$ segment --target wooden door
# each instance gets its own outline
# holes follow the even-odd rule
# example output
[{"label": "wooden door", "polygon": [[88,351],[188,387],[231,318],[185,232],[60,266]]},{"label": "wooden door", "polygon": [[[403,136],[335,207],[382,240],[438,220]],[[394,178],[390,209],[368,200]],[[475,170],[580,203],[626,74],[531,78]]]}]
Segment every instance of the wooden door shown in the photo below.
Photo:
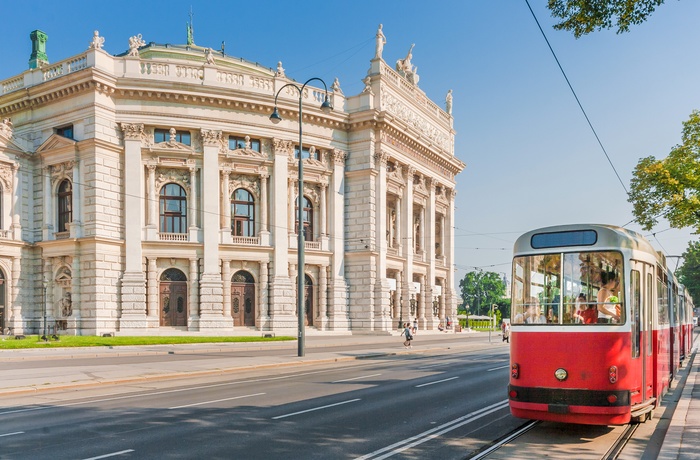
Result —
[{"label": "wooden door", "polygon": [[160,325],[165,326],[176,327],[187,326],[187,283],[183,282],[160,282]]}]

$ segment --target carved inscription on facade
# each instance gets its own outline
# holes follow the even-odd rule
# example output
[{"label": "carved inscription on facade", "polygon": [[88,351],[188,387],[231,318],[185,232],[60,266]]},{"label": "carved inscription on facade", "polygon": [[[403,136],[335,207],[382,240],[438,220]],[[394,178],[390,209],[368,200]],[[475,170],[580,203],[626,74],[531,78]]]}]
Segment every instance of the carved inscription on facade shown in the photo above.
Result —
[{"label": "carved inscription on facade", "polygon": [[427,138],[444,150],[449,151],[451,146],[449,137],[441,130],[416,113],[412,108],[403,103],[401,99],[386,91],[382,91],[382,109],[395,115],[400,119],[404,121],[422,133]]}]

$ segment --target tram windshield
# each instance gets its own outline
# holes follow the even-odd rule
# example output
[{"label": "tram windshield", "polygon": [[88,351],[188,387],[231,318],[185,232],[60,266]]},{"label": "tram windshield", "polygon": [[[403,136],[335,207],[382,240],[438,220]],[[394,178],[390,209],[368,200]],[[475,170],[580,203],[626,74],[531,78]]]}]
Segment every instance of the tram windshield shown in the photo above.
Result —
[{"label": "tram windshield", "polygon": [[513,271],[511,320],[512,324],[590,325],[595,324],[621,324],[625,322],[623,261],[621,253],[613,251],[600,251],[523,256],[514,258]]}]

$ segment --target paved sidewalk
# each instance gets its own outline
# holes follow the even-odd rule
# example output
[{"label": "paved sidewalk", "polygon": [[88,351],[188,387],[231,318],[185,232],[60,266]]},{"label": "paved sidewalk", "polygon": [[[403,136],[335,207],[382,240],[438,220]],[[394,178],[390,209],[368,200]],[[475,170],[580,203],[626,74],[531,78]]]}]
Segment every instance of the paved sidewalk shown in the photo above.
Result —
[{"label": "paved sidewalk", "polygon": [[[665,460],[681,460],[700,459],[700,356],[695,349],[692,355],[693,361],[690,365],[689,373],[668,429],[658,458]],[[697,345],[697,335],[696,337],[696,349]]]}]

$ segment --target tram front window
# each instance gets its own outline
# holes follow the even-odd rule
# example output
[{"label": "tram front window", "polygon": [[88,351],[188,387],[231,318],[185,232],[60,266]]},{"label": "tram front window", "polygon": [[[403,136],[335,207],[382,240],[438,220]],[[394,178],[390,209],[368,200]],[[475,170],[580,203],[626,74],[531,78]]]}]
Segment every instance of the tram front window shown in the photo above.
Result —
[{"label": "tram front window", "polygon": [[546,324],[567,325],[620,324],[625,323],[623,262],[621,253],[613,251],[562,253],[515,257],[513,265],[513,283],[511,324]]}]

